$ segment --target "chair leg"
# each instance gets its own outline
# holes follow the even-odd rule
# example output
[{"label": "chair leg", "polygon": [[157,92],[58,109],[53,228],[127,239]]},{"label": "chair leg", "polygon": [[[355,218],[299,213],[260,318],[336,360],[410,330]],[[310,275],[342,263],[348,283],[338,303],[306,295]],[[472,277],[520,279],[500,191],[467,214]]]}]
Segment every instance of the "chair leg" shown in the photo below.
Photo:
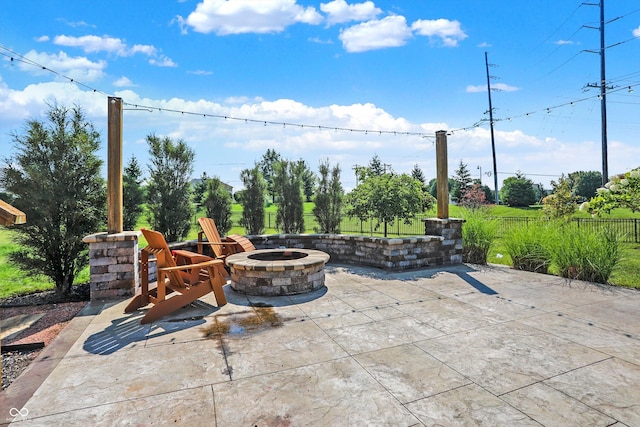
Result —
[{"label": "chair leg", "polygon": [[[189,290],[182,294],[178,294],[157,303],[153,305],[141,320],[141,324],[147,324],[159,319],[187,305],[212,291],[211,284],[207,281],[203,281],[191,287]],[[221,303],[216,294],[216,299],[219,306],[226,304],[226,299],[223,292],[222,297],[225,303]]]}]

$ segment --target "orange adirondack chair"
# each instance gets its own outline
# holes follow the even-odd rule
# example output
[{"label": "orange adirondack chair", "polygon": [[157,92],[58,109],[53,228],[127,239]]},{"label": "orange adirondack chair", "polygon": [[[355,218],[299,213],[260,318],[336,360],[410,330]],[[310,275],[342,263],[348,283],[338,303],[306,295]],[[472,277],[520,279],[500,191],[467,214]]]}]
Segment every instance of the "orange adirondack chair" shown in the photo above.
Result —
[{"label": "orange adirondack chair", "polygon": [[[202,254],[205,245],[209,245],[216,259],[224,260],[229,255],[240,252],[253,251],[255,247],[250,240],[243,236],[236,234],[228,235],[224,241],[221,238],[214,220],[210,218],[202,217],[198,220],[202,230],[198,235],[198,253]],[[207,240],[203,241],[203,233]]]},{"label": "orange adirondack chair", "polygon": [[[185,306],[210,292],[214,293],[218,306],[225,305],[227,301],[222,287],[226,282],[226,272],[222,261],[187,251],[175,251],[177,256],[175,258],[161,233],[143,228],[141,230],[148,243],[147,247],[142,250],[155,255],[157,262],[157,288],[149,289],[148,282],[147,269],[143,259],[142,289],[140,293],[136,295],[125,309],[127,313],[132,312],[150,303],[154,304],[141,320],[141,324],[150,323],[180,308]],[[177,264],[176,258],[183,262],[196,261],[193,263]],[[176,295],[168,297],[174,291]]]}]

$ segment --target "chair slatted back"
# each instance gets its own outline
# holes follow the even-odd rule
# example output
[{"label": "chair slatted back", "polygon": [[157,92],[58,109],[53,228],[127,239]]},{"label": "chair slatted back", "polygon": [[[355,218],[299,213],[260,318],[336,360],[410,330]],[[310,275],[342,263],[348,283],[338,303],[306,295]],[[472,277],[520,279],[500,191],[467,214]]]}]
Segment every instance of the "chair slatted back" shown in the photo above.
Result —
[{"label": "chair slatted back", "polygon": [[[146,250],[155,255],[158,269],[169,267],[175,267],[176,263],[163,235],[159,232],[142,228],[141,230],[148,244]],[[171,271],[166,273],[167,276],[171,284],[176,287],[184,287],[185,285],[184,281],[179,271]]]},{"label": "chair slatted back", "polygon": [[[203,217],[198,219],[198,221],[209,242],[214,243],[218,243],[222,242],[221,238],[216,225],[213,219]],[[223,256],[223,245],[210,245],[211,250],[214,252],[216,258],[219,258]]]}]

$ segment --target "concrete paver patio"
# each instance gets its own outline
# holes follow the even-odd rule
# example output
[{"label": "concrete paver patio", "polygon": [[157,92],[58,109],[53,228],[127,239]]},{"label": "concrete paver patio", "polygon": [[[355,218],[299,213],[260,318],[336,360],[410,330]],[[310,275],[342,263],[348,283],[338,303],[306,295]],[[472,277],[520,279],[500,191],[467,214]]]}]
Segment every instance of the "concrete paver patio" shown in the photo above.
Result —
[{"label": "concrete paver patio", "polygon": [[225,287],[229,304],[215,308],[211,295],[151,325],[139,325],[143,313],[122,314],[126,302],[91,303],[38,358],[21,377],[0,395],[0,423],[15,425],[66,425],[339,426],[488,425],[511,426],[640,426],[640,292],[592,284],[494,266],[484,267],[468,265],[394,273],[368,268],[331,264],[326,267],[326,289],[303,295],[284,297],[247,297]]}]

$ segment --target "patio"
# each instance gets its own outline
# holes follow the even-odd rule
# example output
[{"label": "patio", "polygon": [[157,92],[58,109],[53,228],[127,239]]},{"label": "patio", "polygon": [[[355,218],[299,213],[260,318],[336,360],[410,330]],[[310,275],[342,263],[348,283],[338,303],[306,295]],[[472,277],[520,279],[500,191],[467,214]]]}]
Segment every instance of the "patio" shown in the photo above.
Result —
[{"label": "patio", "polygon": [[22,376],[0,395],[0,423],[15,425],[178,425],[257,426],[472,425],[579,426],[640,425],[640,293],[493,266],[463,265],[398,272],[328,263],[326,267],[326,288],[306,294],[275,297],[243,296],[224,286],[229,303],[220,309],[207,302],[212,294],[158,322],[140,326],[141,313],[122,314],[127,302],[91,303],[39,357]]}]

